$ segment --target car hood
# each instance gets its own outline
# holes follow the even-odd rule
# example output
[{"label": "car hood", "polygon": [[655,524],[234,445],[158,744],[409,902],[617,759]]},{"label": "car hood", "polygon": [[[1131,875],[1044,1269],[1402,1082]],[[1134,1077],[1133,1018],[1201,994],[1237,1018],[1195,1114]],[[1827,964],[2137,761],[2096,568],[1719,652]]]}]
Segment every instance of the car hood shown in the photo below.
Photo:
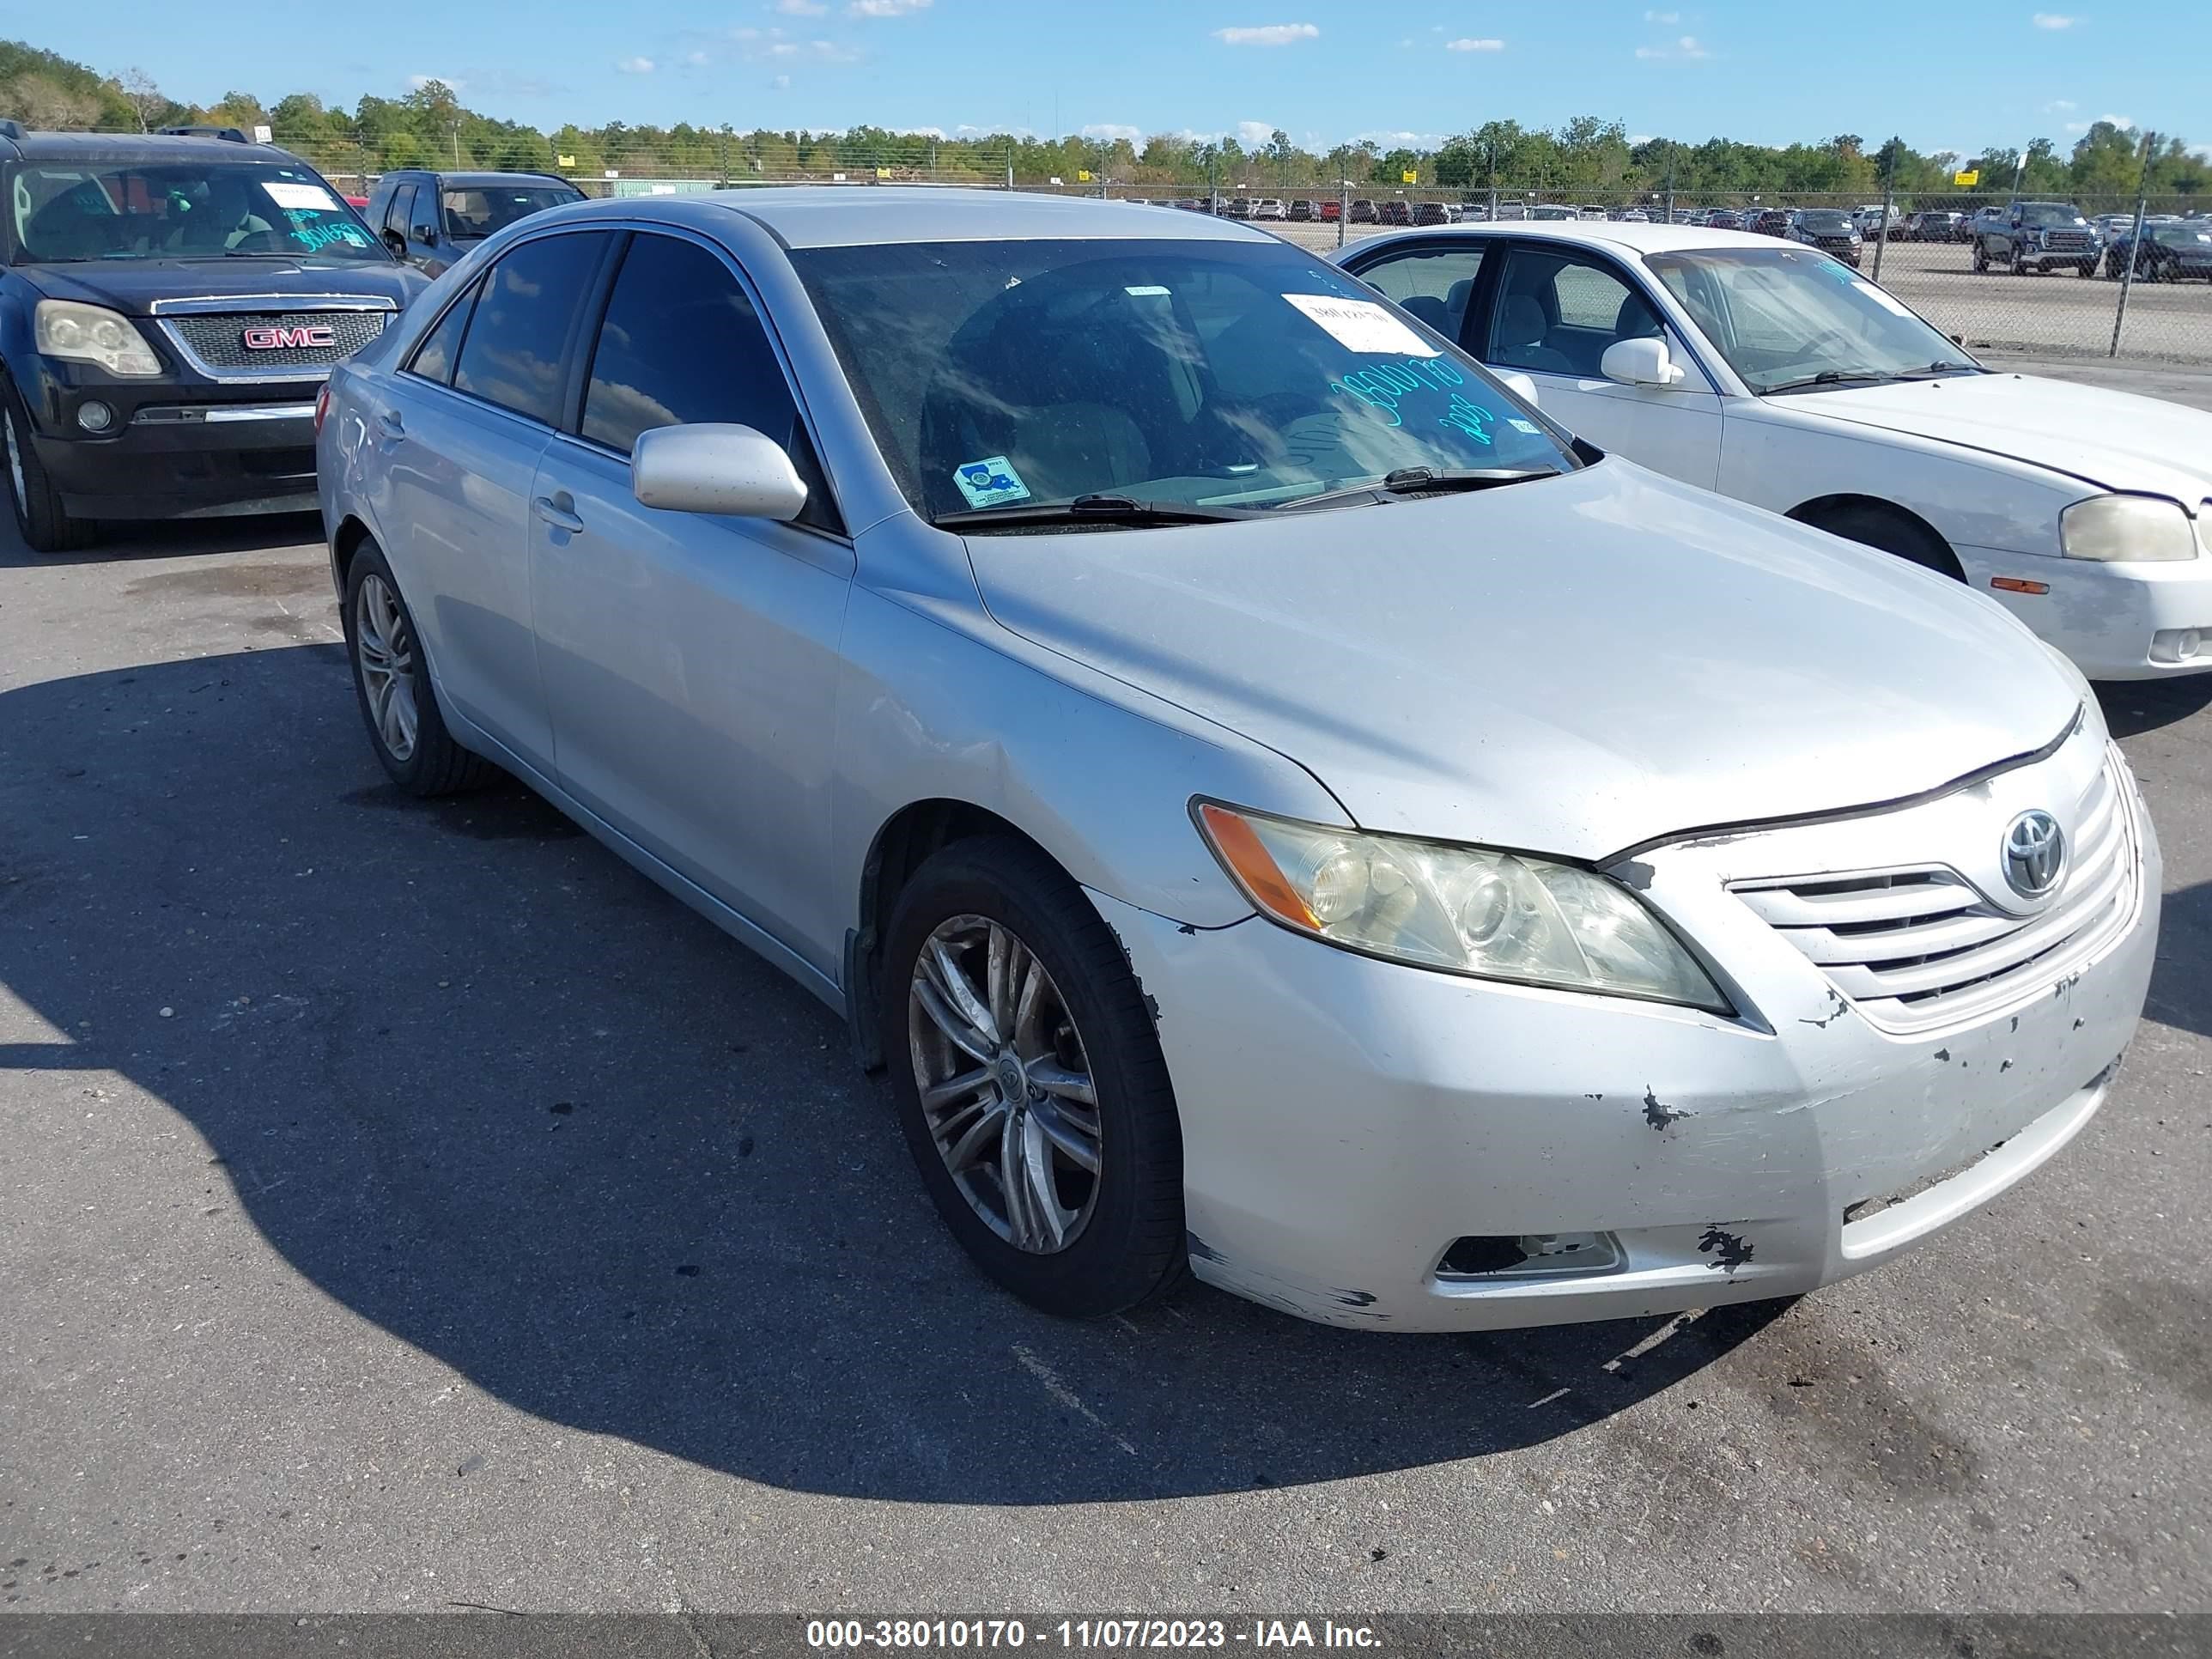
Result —
[{"label": "car hood", "polygon": [[155,301],[190,297],[254,301],[368,297],[386,299],[404,308],[428,283],[422,274],[394,261],[373,263],[257,258],[205,260],[93,261],[15,268],[47,297],[105,306],[131,315],[149,316]]},{"label": "car hood", "polygon": [[1807,414],[1965,446],[2064,472],[2102,489],[2161,493],[2192,506],[2212,494],[2212,413],[2163,400],[2071,382],[2014,374],[1990,374],[1847,389],[1772,399]]},{"label": "car hood", "polygon": [[1613,459],[1562,477],[1471,495],[1200,526],[967,538],[983,602],[1009,630],[1249,736],[1306,766],[1364,827],[1592,860],[1688,829],[1832,811],[1912,795],[2050,743],[2075,717],[2082,683],[2004,611],[1946,578]]}]

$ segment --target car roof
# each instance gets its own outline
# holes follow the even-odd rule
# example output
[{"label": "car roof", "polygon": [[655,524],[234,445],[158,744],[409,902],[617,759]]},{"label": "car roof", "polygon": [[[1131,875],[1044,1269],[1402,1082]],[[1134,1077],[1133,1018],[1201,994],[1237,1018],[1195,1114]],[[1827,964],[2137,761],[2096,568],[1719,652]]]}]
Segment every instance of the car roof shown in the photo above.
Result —
[{"label": "car roof", "polygon": [[0,138],[0,155],[27,161],[153,162],[194,159],[265,162],[275,161],[306,166],[301,158],[276,147],[243,143],[212,137],[82,132],[26,131],[20,138]]},{"label": "car roof", "polygon": [[[1657,222],[1558,221],[1511,221],[1510,231],[1496,228],[1499,222],[1441,228],[1427,234],[1431,236],[1512,237],[1591,246],[1600,245],[1638,254],[1722,247],[1773,248],[1777,245],[1772,238],[1751,234]],[[1346,252],[1369,243],[1354,243]]]},{"label": "car roof", "polygon": [[494,186],[520,180],[574,187],[571,181],[554,174],[533,172],[496,170],[418,170],[448,183],[464,185]]},{"label": "car roof", "polygon": [[1070,239],[1212,240],[1281,243],[1272,233],[1166,207],[1134,205],[1124,201],[978,189],[887,185],[754,187],[671,196],[599,198],[550,210],[567,218],[658,218],[700,227],[723,212],[751,219],[790,248],[973,240]]}]

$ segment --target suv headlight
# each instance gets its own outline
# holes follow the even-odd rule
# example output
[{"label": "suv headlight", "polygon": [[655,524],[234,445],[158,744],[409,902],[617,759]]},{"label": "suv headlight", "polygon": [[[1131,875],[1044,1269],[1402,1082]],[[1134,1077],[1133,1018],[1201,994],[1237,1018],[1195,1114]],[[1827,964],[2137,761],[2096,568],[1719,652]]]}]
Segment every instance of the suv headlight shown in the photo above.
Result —
[{"label": "suv headlight", "polygon": [[2108,562],[2188,560],[2197,556],[2197,539],[2188,514],[2177,501],[2149,495],[2107,495],[2077,502],[2063,511],[2060,522],[2062,550],[2067,557]]},{"label": "suv headlight", "polygon": [[1732,1013],[1729,1000],[1663,921],[1623,885],[1592,872],[1527,854],[1386,836],[1286,820],[1202,801],[1194,814],[1211,848],[1247,897],[1269,919],[1297,933],[1346,949],[1428,969],[1527,984],[1647,999]]},{"label": "suv headlight", "polygon": [[161,361],[131,322],[121,314],[103,307],[66,301],[40,300],[35,308],[34,334],[37,351],[51,357],[94,363],[119,377],[156,377],[163,372]]}]

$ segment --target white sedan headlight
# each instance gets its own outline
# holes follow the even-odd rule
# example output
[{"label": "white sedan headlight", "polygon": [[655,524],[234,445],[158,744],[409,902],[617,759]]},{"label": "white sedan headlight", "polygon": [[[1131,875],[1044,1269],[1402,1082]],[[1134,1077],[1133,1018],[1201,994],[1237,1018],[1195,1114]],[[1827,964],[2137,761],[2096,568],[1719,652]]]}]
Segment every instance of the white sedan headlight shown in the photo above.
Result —
[{"label": "white sedan headlight", "polygon": [[2197,555],[2197,538],[2189,516],[2178,501],[2150,495],[2106,495],[2075,503],[2061,514],[2061,549],[2067,557],[2108,562],[2188,560]]},{"label": "white sedan headlight", "polygon": [[1667,926],[1626,888],[1595,872],[1530,855],[1309,824],[1201,802],[1195,816],[1212,850],[1247,896],[1269,918],[1294,931],[1344,948],[1423,968],[1534,985],[1661,1000],[1729,1012],[1729,1001]]},{"label": "white sedan headlight", "polygon": [[112,310],[72,301],[41,299],[36,306],[34,328],[37,351],[50,357],[95,363],[117,376],[149,377],[162,374],[161,362],[128,319]]}]

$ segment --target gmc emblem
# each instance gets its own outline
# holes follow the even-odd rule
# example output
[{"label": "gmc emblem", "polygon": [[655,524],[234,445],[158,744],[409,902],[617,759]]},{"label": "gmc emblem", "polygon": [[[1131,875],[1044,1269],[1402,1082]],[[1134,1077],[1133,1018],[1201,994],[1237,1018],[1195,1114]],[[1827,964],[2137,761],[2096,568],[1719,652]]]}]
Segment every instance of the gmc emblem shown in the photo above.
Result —
[{"label": "gmc emblem", "polygon": [[305,325],[288,327],[278,325],[254,325],[243,330],[242,340],[245,349],[264,350],[333,347],[336,343],[335,330],[326,325]]}]

